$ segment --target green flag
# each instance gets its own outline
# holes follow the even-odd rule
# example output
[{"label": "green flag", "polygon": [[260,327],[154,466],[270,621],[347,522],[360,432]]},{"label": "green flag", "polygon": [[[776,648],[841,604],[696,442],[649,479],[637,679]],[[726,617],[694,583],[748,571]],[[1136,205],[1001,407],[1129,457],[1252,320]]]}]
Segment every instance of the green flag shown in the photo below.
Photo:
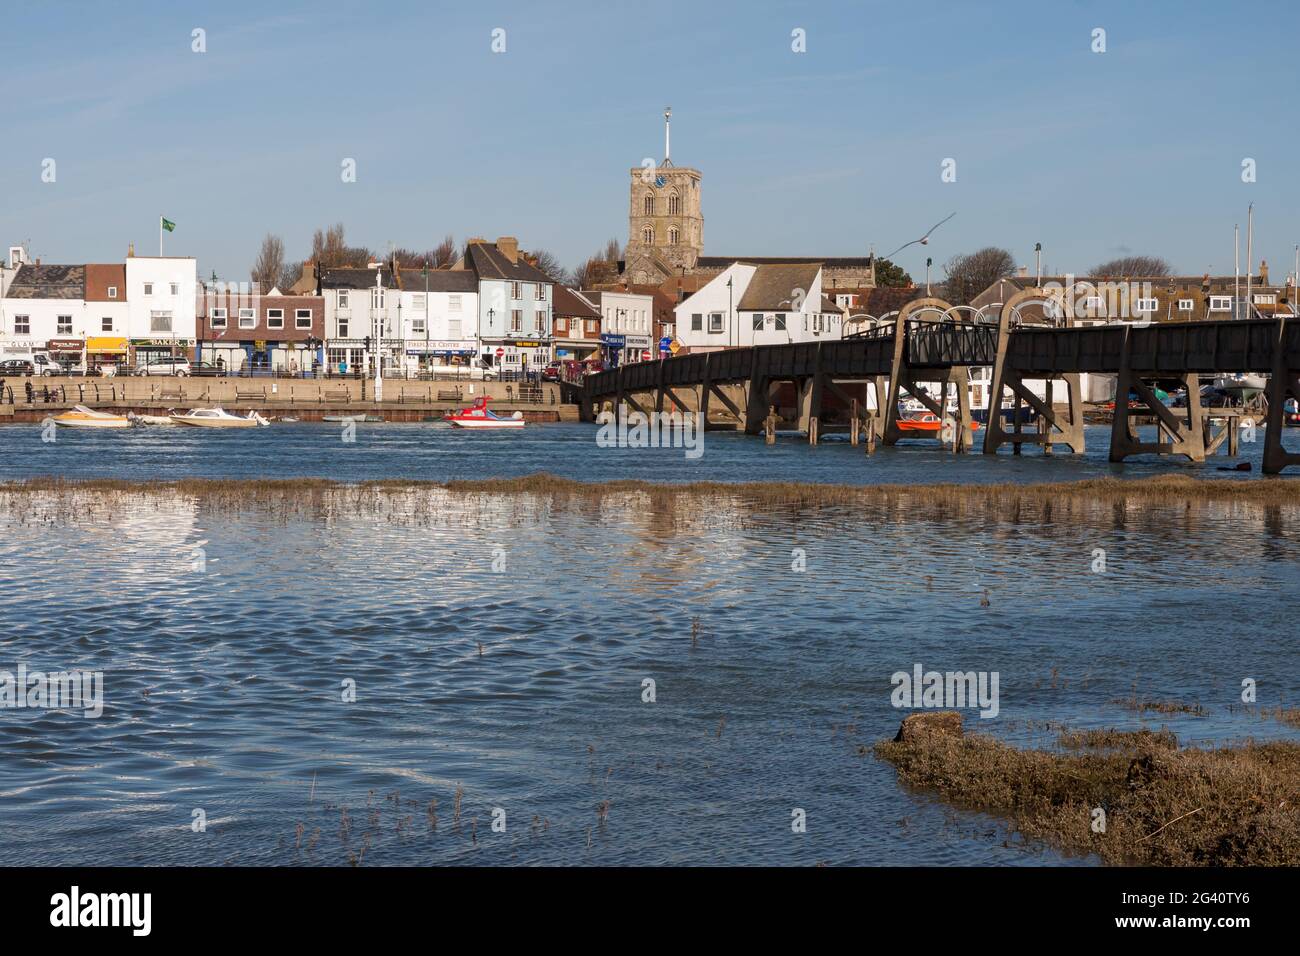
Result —
[{"label": "green flag", "polygon": [[164,218],[161,218],[161,224],[163,229],[169,232],[174,232],[175,228],[175,223]]}]

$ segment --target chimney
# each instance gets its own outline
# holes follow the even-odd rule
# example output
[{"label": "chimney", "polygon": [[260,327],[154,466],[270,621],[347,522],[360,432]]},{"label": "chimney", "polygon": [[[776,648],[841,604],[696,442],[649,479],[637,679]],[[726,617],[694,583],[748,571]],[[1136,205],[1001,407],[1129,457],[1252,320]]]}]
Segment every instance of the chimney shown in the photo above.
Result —
[{"label": "chimney", "polygon": [[1260,269],[1260,276],[1261,284],[1265,286],[1269,284],[1269,268],[1266,260],[1261,260]]},{"label": "chimney", "polygon": [[1018,267],[1018,276],[1023,278],[1028,276],[1029,270],[1027,265],[1022,265]]},{"label": "chimney", "polygon": [[135,256],[134,249],[134,244],[132,241],[129,245],[127,256],[129,258]]},{"label": "chimney", "polygon": [[498,250],[513,264],[518,263],[518,243],[516,237],[499,237],[496,243]]}]

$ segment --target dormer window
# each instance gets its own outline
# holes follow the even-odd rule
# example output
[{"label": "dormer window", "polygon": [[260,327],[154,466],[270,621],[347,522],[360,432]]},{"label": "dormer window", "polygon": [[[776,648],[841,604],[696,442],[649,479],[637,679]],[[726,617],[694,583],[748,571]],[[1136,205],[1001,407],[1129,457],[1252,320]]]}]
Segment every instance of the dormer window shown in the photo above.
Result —
[{"label": "dormer window", "polygon": [[107,299],[117,299],[117,286],[109,286],[107,290]]}]

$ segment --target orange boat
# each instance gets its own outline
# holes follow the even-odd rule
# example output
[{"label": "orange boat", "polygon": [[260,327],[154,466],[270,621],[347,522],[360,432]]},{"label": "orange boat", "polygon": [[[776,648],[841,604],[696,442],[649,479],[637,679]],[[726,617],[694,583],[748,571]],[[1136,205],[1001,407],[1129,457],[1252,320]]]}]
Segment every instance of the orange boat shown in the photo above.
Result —
[{"label": "orange boat", "polygon": [[[943,427],[943,421],[930,412],[916,417],[901,419],[897,422],[898,429],[902,432],[933,434],[939,433]],[[972,422],[972,428],[977,430],[980,426],[978,422]]]}]

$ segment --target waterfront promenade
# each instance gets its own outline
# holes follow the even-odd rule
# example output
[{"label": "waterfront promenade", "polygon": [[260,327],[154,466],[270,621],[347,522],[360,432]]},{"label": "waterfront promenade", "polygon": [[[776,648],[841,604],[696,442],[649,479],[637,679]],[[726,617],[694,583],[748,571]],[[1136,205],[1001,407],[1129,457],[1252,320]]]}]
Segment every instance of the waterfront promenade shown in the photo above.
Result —
[{"label": "waterfront promenade", "polygon": [[[268,417],[293,417],[305,421],[318,421],[327,416],[380,415],[387,421],[417,422],[467,405],[486,393],[494,410],[504,413],[521,412],[527,420],[543,422],[577,421],[577,406],[564,403],[560,385],[553,383],[488,382],[465,379],[442,381],[385,379],[380,400],[376,402],[373,379],[329,378],[142,377],[124,376],[105,378],[63,377],[9,379],[0,398],[0,423],[34,423],[79,403],[101,410],[160,415],[171,409],[218,405],[230,411],[256,411]],[[27,401],[26,385],[33,387],[32,401]]]}]

